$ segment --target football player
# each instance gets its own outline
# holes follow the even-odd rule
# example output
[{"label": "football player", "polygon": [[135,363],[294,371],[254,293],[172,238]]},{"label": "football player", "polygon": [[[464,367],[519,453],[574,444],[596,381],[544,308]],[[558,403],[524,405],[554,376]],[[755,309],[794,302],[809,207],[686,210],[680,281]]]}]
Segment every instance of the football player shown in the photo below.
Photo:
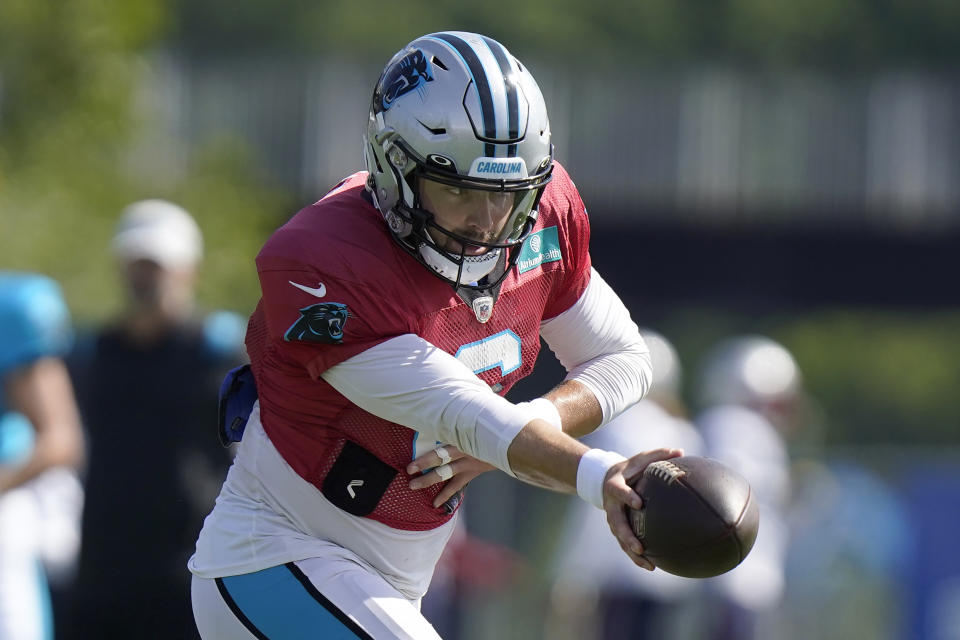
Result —
[{"label": "football player", "polygon": [[776,613],[786,590],[785,562],[789,540],[787,517],[791,491],[790,462],[787,438],[801,423],[804,392],[801,372],[792,354],[782,345],[766,336],[744,335],[726,338],[710,349],[705,357],[697,390],[703,408],[695,420],[706,442],[706,455],[738,469],[756,491],[762,524],[753,548],[742,564],[726,574],[712,578],[704,583],[714,603],[708,638],[768,638],[777,624]]},{"label": "football player", "polygon": [[83,491],[74,470],[83,459],[83,436],[71,382],[62,358],[72,343],[70,317],[58,286],[51,279],[30,273],[0,272],[0,640],[34,640],[53,637],[50,599],[44,567],[66,569],[74,559],[79,545],[79,530]]},{"label": "football player", "polygon": [[[249,322],[246,339],[258,399],[248,415],[226,417],[227,439],[243,438],[217,504],[205,522],[191,563],[195,620],[204,639],[324,637],[437,638],[437,634],[418,611],[434,567],[454,527],[462,487],[473,477],[494,467],[534,485],[576,494],[604,510],[613,533],[631,560],[652,570],[624,515],[624,506],[642,504],[626,481],[652,461],[680,455],[678,450],[661,449],[630,457],[588,447],[575,440],[619,414],[643,395],[651,378],[648,350],[623,304],[590,264],[588,215],[572,180],[554,158],[543,95],[527,68],[496,41],[477,34],[444,31],[417,38],[392,58],[375,86],[365,139],[366,171],[348,176],[317,203],[302,210],[268,240],[256,260],[263,295]],[[566,379],[544,397],[514,405],[502,396],[534,366],[542,336],[569,372]]]}]

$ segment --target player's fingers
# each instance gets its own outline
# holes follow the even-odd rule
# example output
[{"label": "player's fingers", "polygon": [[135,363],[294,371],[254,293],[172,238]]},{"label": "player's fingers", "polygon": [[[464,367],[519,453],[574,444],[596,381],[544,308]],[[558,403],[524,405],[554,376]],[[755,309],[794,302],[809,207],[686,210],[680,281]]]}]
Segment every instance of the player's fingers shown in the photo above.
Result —
[{"label": "player's fingers", "polygon": [[656,569],[656,565],[645,556],[641,556],[637,557],[631,557],[635,564],[640,567],[648,571],[652,571]]},{"label": "player's fingers", "polygon": [[458,474],[445,484],[433,501],[433,507],[439,507],[446,502],[456,494],[467,486],[469,479],[466,474]]},{"label": "player's fingers", "polygon": [[463,452],[453,445],[440,445],[432,450],[414,459],[407,467],[407,473],[412,475],[423,469],[430,469],[442,465],[447,464],[464,456]]},{"label": "player's fingers", "polygon": [[456,475],[457,465],[456,461],[449,464],[436,466],[428,472],[421,475],[416,476],[410,480],[409,485],[410,489],[415,490],[423,489],[442,482],[449,480]]},{"label": "player's fingers", "polygon": [[634,533],[622,511],[616,509],[607,513],[607,521],[611,531],[625,549],[625,550],[637,555],[642,555],[644,551],[643,545]]},{"label": "player's fingers", "polygon": [[608,476],[603,486],[604,496],[604,504],[606,510],[608,504],[613,504],[617,508],[621,509],[626,505],[639,510],[642,506],[642,501],[640,497],[630,486],[627,482],[623,472],[627,469],[625,467],[618,470],[614,469]]},{"label": "player's fingers", "polygon": [[683,450],[674,448],[659,448],[636,454],[625,462],[623,467],[619,468],[619,473],[611,473],[606,482],[604,490],[614,499],[634,509],[640,509],[642,505],[642,498],[631,488],[635,481],[649,464],[655,461],[669,459],[683,455]]},{"label": "player's fingers", "polygon": [[653,563],[643,555],[644,551],[643,545],[633,532],[622,509],[607,510],[607,519],[609,527],[623,550],[637,566],[651,571],[655,568]]}]

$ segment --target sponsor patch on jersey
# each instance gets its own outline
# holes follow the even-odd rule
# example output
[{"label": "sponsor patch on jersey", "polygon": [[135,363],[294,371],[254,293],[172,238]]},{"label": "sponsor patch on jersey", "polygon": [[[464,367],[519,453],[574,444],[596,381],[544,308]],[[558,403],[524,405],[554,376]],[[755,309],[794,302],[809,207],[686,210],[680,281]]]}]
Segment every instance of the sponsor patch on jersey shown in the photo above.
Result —
[{"label": "sponsor patch on jersey", "polygon": [[491,179],[520,179],[528,177],[527,169],[524,160],[518,157],[506,158],[481,157],[474,160],[469,171],[469,176]]},{"label": "sponsor patch on jersey", "polygon": [[551,226],[530,235],[523,244],[517,264],[518,272],[522,274],[546,263],[562,260],[562,253],[560,247],[557,226]]},{"label": "sponsor patch on jersey", "polygon": [[331,302],[322,302],[299,309],[301,316],[284,334],[284,341],[299,341],[329,344],[337,344],[342,343],[344,326],[350,314],[346,304]]}]

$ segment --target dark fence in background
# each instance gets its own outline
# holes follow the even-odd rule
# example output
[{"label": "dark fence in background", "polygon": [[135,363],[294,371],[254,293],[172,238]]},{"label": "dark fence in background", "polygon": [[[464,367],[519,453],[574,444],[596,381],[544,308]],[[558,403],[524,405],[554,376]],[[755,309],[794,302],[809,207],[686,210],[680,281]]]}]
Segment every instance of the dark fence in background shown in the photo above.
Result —
[{"label": "dark fence in background", "polygon": [[630,306],[658,316],[657,307],[699,305],[749,313],[774,312],[801,312],[832,305],[924,311],[955,308],[960,304],[960,288],[955,281],[960,263],[960,227],[934,232],[912,232],[842,221],[829,225],[774,223],[721,225],[699,224],[678,219],[676,223],[639,219],[631,225],[595,209],[591,252],[595,263],[605,278],[634,303]]},{"label": "dark fence in background", "polygon": [[[682,220],[711,227],[768,222],[824,226],[863,225],[912,231],[960,226],[960,84],[955,76],[899,72],[843,77],[789,71],[779,75],[760,75],[706,66],[665,71],[641,68],[608,70],[559,68],[529,60],[547,101],[558,157],[572,172],[596,216],[628,226],[649,219]],[[227,135],[247,140],[273,181],[309,199],[321,193],[346,173],[362,167],[361,140],[371,93],[381,63],[326,58],[315,60],[262,58],[182,61],[174,57],[157,57],[143,84],[141,106],[152,128],[143,147],[139,160],[159,175],[188,171],[190,149],[212,137]]]},{"label": "dark fence in background", "polygon": [[[593,256],[604,275],[641,308],[696,303],[746,311],[801,310],[821,305],[846,304],[923,310],[957,306],[960,289],[951,282],[960,251],[960,84],[952,76],[897,72],[854,77],[835,77],[799,72],[763,76],[707,67],[667,71],[627,69],[618,73],[553,68],[530,60],[548,102],[558,157],[569,169],[585,198],[594,224]],[[133,159],[158,179],[190,171],[190,152],[205,141],[222,135],[245,141],[271,180],[311,202],[343,176],[362,167],[361,140],[372,85],[379,72],[379,62],[261,58],[187,61],[159,56],[142,84],[140,104],[149,126]]]}]

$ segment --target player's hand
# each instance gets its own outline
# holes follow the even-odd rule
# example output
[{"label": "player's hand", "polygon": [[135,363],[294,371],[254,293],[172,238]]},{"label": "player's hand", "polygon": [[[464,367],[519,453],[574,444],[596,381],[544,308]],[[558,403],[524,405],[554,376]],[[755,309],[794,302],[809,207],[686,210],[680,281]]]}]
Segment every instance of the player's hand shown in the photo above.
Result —
[{"label": "player's hand", "polygon": [[[494,466],[465,454],[453,445],[442,445],[415,459],[407,466],[407,473],[414,476],[408,485],[413,491],[429,487],[441,482],[446,483],[433,501],[433,506],[438,507],[443,504],[466,486],[471,480],[485,472],[495,469]],[[424,469],[431,469],[426,473],[419,473]]]},{"label": "player's hand", "polygon": [[641,498],[630,486],[629,482],[637,478],[650,463],[683,455],[683,451],[678,449],[667,449],[663,448],[640,453],[613,466],[607,474],[603,489],[606,518],[611,531],[624,551],[636,565],[651,571],[655,568],[654,563],[644,556],[643,547],[628,521],[625,507],[640,509],[643,503]]}]

